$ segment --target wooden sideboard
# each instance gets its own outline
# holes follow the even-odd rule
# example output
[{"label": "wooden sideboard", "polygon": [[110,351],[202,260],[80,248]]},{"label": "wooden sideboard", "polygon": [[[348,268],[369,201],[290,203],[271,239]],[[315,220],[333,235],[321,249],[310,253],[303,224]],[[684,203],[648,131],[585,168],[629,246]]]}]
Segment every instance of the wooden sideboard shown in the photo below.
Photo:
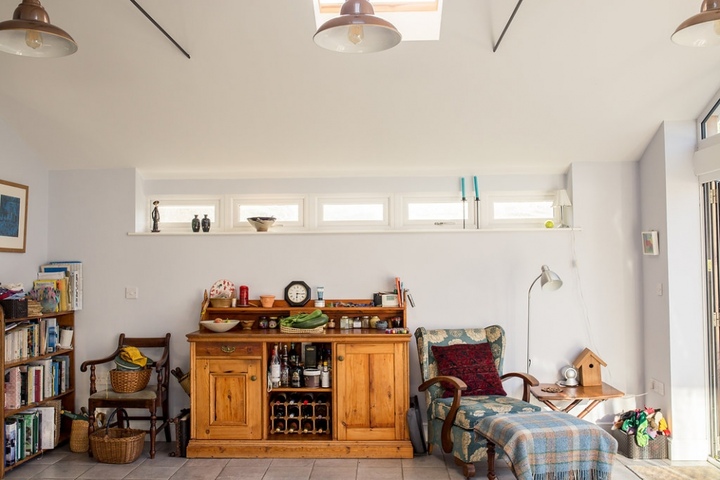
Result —
[{"label": "wooden sideboard", "polygon": [[[241,324],[226,333],[215,333],[202,328],[187,335],[191,348],[191,430],[187,453],[188,458],[308,457],[313,458],[351,457],[356,458],[412,458],[413,450],[407,430],[406,415],[409,405],[409,333],[390,333],[375,329],[339,329],[340,316],[377,316],[384,321],[394,319],[406,328],[406,312],[404,307],[387,308],[366,306],[371,300],[336,300],[327,303],[358,306],[336,306],[322,309],[335,323],[335,327],[316,334],[283,333],[278,329],[260,329],[257,320],[251,330],[241,330]],[[312,344],[330,353],[331,387],[268,388],[268,369],[273,347],[292,343],[303,345]],[[201,319],[225,318],[250,319],[263,316],[280,317],[315,310],[313,301],[301,308],[289,307],[283,301],[276,301],[273,307],[206,308]],[[296,421],[299,427],[287,429]]]}]

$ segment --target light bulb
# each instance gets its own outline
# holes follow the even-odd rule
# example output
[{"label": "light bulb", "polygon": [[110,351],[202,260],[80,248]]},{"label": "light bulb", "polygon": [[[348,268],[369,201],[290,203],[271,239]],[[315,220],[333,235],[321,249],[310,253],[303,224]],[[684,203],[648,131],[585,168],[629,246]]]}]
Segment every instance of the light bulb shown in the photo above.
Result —
[{"label": "light bulb", "polygon": [[27,30],[25,37],[25,42],[27,46],[33,49],[37,49],[43,46],[43,40],[41,32],[34,30]]},{"label": "light bulb", "polygon": [[362,42],[364,38],[364,33],[362,25],[351,25],[348,30],[348,40],[356,45]]}]

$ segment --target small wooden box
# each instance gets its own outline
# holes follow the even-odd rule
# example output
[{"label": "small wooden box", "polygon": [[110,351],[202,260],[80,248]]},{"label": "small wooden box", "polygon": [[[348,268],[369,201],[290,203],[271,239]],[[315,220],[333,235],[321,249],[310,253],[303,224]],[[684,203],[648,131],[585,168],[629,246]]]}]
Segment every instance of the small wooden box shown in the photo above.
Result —
[{"label": "small wooden box", "polygon": [[24,298],[20,299],[5,299],[0,301],[0,303],[4,312],[6,319],[24,318],[28,316],[28,309],[27,300]]}]

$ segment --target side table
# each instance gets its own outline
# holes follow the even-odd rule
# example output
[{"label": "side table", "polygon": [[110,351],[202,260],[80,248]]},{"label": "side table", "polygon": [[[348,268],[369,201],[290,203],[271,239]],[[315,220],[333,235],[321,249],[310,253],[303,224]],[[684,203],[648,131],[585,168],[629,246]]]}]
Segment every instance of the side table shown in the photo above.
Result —
[{"label": "side table", "polygon": [[[530,391],[533,396],[554,411],[560,411],[568,413],[583,401],[588,400],[590,401],[586,408],[577,415],[578,419],[585,416],[600,403],[608,399],[622,397],[624,393],[605,383],[598,386],[588,386],[564,387],[548,383],[543,383],[539,385],[531,387]],[[560,401],[570,401],[571,403],[563,408],[558,407],[555,403]],[[553,391],[561,389],[559,392]]]}]

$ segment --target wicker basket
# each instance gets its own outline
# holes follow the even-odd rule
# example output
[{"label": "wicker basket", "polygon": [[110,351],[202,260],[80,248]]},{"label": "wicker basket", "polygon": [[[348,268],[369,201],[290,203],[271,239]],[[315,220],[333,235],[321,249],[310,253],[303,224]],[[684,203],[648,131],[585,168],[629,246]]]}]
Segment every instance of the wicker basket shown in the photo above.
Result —
[{"label": "wicker basket", "polygon": [[280,330],[282,333],[301,334],[319,334],[324,332],[324,326],[319,326],[314,328],[308,329],[302,329],[291,327],[280,325]]},{"label": "wicker basket", "polygon": [[93,455],[99,462],[113,464],[120,464],[131,463],[138,459],[143,450],[146,433],[144,430],[125,428],[108,428],[106,425],[106,429],[95,431],[89,436],[91,450]]},{"label": "wicker basket", "polygon": [[80,453],[87,452],[89,447],[88,432],[89,422],[85,420],[73,420],[71,426],[70,440],[69,444],[71,452]]},{"label": "wicker basket", "polygon": [[126,371],[121,371],[116,369],[110,370],[110,380],[112,389],[116,392],[121,393],[134,393],[142,390],[147,386],[153,370],[145,368],[145,369]]}]

